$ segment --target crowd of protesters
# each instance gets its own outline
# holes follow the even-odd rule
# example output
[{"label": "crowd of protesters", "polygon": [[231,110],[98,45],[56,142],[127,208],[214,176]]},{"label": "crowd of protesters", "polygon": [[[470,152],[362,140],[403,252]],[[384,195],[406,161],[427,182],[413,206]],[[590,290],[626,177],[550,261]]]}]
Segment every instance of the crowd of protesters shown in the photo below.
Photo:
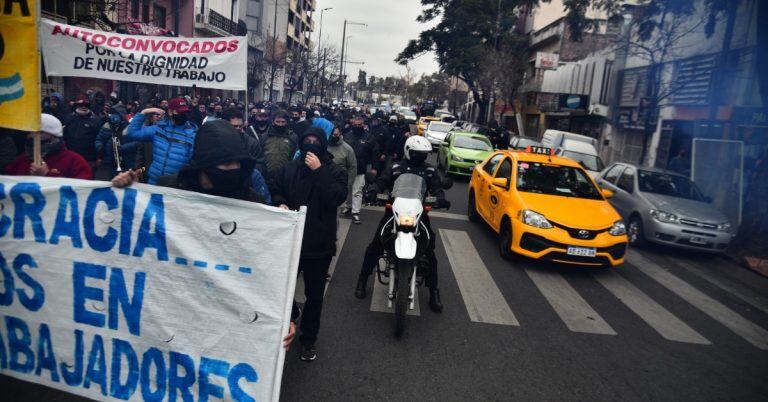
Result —
[{"label": "crowd of protesters", "polygon": [[[235,99],[201,98],[180,95],[143,104],[119,99],[116,92],[107,97],[99,91],[77,95],[68,101],[55,92],[43,100],[40,132],[29,133],[0,128],[0,172],[10,175],[27,175],[110,181],[115,187],[126,187],[137,181],[260,203],[290,210],[308,207],[299,266],[305,285],[306,302],[302,312],[294,305],[291,330],[284,342],[286,347],[293,341],[296,320],[301,315],[301,359],[309,362],[316,358],[315,343],[319,329],[325,283],[331,259],[335,255],[338,212],[359,224],[365,172],[378,174],[389,164],[402,158],[403,145],[411,130],[405,121],[379,111],[373,114],[364,109],[321,104],[306,105],[263,102],[246,104]],[[35,162],[34,137],[39,137],[39,163]]]}]

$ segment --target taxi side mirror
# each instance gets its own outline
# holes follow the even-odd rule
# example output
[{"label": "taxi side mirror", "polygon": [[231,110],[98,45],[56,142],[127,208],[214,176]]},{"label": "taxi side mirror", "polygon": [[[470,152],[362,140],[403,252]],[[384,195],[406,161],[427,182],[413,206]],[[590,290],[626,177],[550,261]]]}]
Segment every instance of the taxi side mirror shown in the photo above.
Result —
[{"label": "taxi side mirror", "polygon": [[614,195],[613,191],[604,188],[600,190],[601,192],[601,193],[605,199],[609,199],[613,197]]},{"label": "taxi side mirror", "polygon": [[507,178],[495,178],[492,180],[492,184],[495,186],[506,188],[507,188],[509,183],[509,179]]}]

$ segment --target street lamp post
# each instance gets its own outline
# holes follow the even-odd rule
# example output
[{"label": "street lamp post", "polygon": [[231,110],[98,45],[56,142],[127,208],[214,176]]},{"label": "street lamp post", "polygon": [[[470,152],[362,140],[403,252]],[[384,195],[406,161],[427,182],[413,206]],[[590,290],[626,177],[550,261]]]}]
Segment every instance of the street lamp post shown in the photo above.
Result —
[{"label": "street lamp post", "polygon": [[[333,9],[332,7],[329,7],[321,9],[321,14],[319,30],[318,39],[317,66],[318,70],[320,69],[321,61],[320,62],[321,44],[322,37],[323,17],[324,11]],[[321,101],[322,103],[322,98]]]},{"label": "street lamp post", "polygon": [[363,26],[367,27],[368,24],[349,21],[345,19],[344,22],[342,39],[341,54],[340,58],[341,62],[339,78],[341,82],[341,95],[343,98],[343,92],[344,84],[345,80],[343,75],[344,71],[344,54],[346,35],[346,29],[347,25],[356,25]]}]

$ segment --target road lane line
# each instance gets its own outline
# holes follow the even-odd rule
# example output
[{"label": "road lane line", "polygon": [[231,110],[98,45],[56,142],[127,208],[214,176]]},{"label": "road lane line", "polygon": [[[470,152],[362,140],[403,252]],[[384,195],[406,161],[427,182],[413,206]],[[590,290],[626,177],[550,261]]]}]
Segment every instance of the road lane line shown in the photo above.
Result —
[{"label": "road lane line", "polygon": [[[440,218],[451,219],[455,220],[468,221],[468,216],[461,214],[457,214],[445,212],[435,211],[430,211],[429,214],[430,217]],[[366,210],[377,211],[384,212],[384,207],[365,205],[360,209]]]},{"label": "road lane line", "polygon": [[690,272],[704,279],[754,307],[768,314],[768,300],[751,289],[744,287],[738,290],[736,284],[729,280],[722,279],[702,268],[696,266],[691,262],[675,258],[674,262],[678,264]]},{"label": "road lane line", "polygon": [[631,310],[666,339],[673,341],[698,344],[710,344],[712,343],[682,321],[632,284],[623,277],[612,271],[592,274],[596,280]]},{"label": "road lane line", "polygon": [[768,350],[768,331],[746,319],[737,313],[700,291],[634,250],[629,250],[628,255],[631,264],[689,303],[726,327],[759,349]]},{"label": "road lane line", "polygon": [[451,267],[456,279],[471,321],[484,323],[519,326],[520,324],[504,298],[479,255],[467,233],[462,231],[439,229],[439,233]]},{"label": "road lane line", "polygon": [[[350,228],[351,220],[347,219],[339,219],[339,224],[337,228],[337,250],[336,254],[332,259],[330,263],[328,272],[329,278],[325,285],[324,296],[326,295],[337,264],[338,259],[341,254],[344,245]],[[296,302],[302,304],[306,302],[306,298],[304,292],[303,274],[299,274],[299,278],[297,280],[294,297]]]},{"label": "road lane line", "polygon": [[547,270],[525,267],[525,271],[561,319],[571,331],[607,335],[617,335],[613,329],[578,293],[561,274]]},{"label": "road lane line", "polygon": [[[371,300],[370,311],[390,313],[394,313],[394,304],[392,308],[388,308],[388,285],[383,285],[379,283],[375,268],[372,276],[373,282],[373,289],[371,293]],[[406,315],[420,316],[419,298],[418,296],[420,287],[416,286],[416,290],[415,301],[413,310],[408,310]],[[380,260],[380,264],[384,264],[384,260]]]}]

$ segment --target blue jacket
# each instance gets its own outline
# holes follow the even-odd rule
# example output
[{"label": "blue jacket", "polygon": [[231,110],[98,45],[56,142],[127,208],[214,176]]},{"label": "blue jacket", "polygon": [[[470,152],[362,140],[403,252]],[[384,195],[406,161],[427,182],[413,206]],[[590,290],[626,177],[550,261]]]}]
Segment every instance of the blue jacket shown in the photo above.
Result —
[{"label": "blue jacket", "polygon": [[321,128],[326,134],[327,140],[331,136],[334,127],[333,123],[326,119],[321,117],[317,117],[312,120],[312,126]]},{"label": "blue jacket", "polygon": [[133,117],[128,127],[127,136],[132,139],[143,142],[153,141],[153,160],[149,170],[149,184],[156,184],[158,179],[163,176],[176,174],[179,170],[189,162],[193,152],[195,136],[198,128],[194,123],[188,122],[183,125],[173,126],[172,120],[161,120],[156,125],[144,126],[146,115],[139,113]]}]

